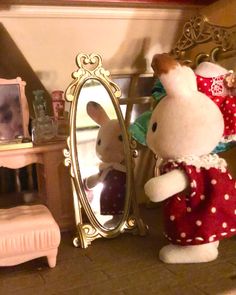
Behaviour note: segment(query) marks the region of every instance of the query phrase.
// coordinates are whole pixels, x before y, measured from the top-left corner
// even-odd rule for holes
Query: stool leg
[[[50,252],[47,256],[47,260],[50,267],[53,268],[56,266],[56,262],[58,249],[57,249],[50,251]]]

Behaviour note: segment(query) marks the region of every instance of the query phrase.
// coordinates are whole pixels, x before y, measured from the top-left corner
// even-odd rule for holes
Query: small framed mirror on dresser
[[[118,236],[121,232],[136,232],[142,234],[146,231],[138,213],[138,209],[134,194],[132,190],[133,186],[133,170],[131,144],[120,108],[119,103],[119,98],[121,94],[119,87],[110,79],[110,73],[102,67],[102,59],[100,55],[96,54],[87,55],[85,54],[79,54],[76,59],[78,70],[72,74],[73,80],[67,89],[65,95],[67,101],[71,103],[70,108],[70,135],[67,141],[68,145],[68,149],[64,150],[65,160],[65,164],[70,167],[70,171],[72,183],[76,224],[77,228],[77,233],[73,241],[75,246],[80,246],[85,249],[95,239],[100,237],[111,238]]]
[[[25,95],[25,87],[26,83],[19,77],[15,79],[0,79],[0,144],[15,143],[21,143],[24,138],[29,138],[28,123],[29,125],[29,113],[27,101]]]

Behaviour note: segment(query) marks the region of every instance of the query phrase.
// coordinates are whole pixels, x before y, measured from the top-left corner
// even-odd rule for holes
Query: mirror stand
[[[68,149],[64,149],[65,165],[70,167],[75,215],[77,231],[73,241],[74,246],[86,248],[97,238],[113,238],[122,233],[128,232],[145,236],[147,229],[139,215],[138,207],[134,190],[133,173],[133,162],[132,155],[136,154],[126,128],[119,104],[121,93],[120,89],[110,78],[110,73],[102,67],[102,59],[100,55],[93,53],[89,55],[79,54],[76,59],[78,70],[72,74],[73,80],[68,87],[65,93],[65,98],[70,104],[70,134],[67,140]]]

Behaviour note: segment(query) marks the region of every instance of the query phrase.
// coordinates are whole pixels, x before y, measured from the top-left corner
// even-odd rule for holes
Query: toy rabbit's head
[[[101,105],[91,100],[87,105],[87,113],[100,127],[97,138],[96,145],[96,153],[100,160],[107,163],[112,162],[121,163],[124,159],[124,151],[123,138],[121,128],[118,120],[114,119],[112,120],[110,119]]]
[[[224,128],[224,124],[222,115],[218,107],[205,94],[201,93],[197,90],[196,78],[194,73],[189,67],[181,65],[167,54],[154,55],[152,63],[155,75],[158,76],[165,89],[167,94],[158,104],[153,113],[149,124],[147,136],[147,143],[149,147],[154,153],[162,158],[166,159],[170,158],[174,159],[189,156],[201,156],[210,153],[216,147],[222,136]]]

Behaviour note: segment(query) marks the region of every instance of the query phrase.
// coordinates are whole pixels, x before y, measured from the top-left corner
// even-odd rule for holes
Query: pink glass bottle
[[[56,91],[52,91],[51,95],[52,99],[53,111],[55,119],[63,119],[64,117],[65,104],[65,100],[63,98],[63,94],[64,92],[60,90],[54,90]]]

